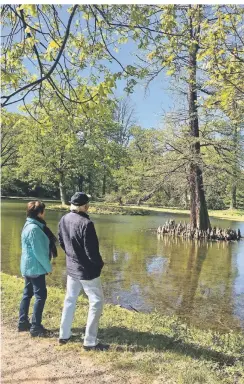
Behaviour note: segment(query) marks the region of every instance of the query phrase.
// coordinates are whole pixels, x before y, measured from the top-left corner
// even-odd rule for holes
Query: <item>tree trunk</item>
[[[183,201],[184,205],[184,208],[187,209],[188,209],[188,190],[186,189],[184,193],[184,203]]]
[[[88,176],[88,192],[91,196],[92,194],[92,181],[91,174],[89,171]]]
[[[236,197],[237,189],[235,176],[234,174],[233,178],[231,190],[231,194],[230,209],[236,209],[237,207]]]
[[[200,230],[205,230],[210,227],[210,223],[209,218],[205,196],[201,166],[200,140],[193,140],[191,147],[192,160],[191,160],[189,172],[189,182],[191,202],[190,203],[190,220],[192,227],[202,229]],[[190,124],[190,137],[199,139],[199,125],[198,114],[197,99],[196,76],[196,71],[197,65],[196,58],[198,47],[196,42],[189,50],[189,70],[188,93],[189,112]],[[194,40],[192,23],[191,26],[192,40]]]
[[[66,188],[64,182],[64,177],[63,173],[61,174],[60,175],[59,187],[60,193],[60,198],[62,205],[64,205],[68,204],[66,193]]]
[[[83,187],[84,179],[85,179],[83,175],[80,175],[78,179],[78,191],[83,191]]]
[[[234,149],[233,171],[233,173],[231,187],[230,205],[230,209],[236,209],[237,207],[237,197],[236,199],[237,191],[237,175],[238,171],[237,158],[237,153],[238,147],[237,149],[238,143],[238,127],[236,123],[234,123],[233,139]],[[234,102],[233,104],[233,109],[235,112],[236,108],[236,106]]]
[[[164,183],[165,178],[157,184],[156,185],[153,190],[152,190],[145,195],[139,198],[137,202],[137,205],[140,206],[142,202],[144,202],[148,200],[157,192],[161,189]],[[169,194],[164,190],[170,199],[170,192]]]
[[[106,171],[104,171],[103,180],[102,193],[103,197],[106,193]]]
[[[144,202],[150,199],[159,188],[157,189],[155,188],[154,190],[147,194],[142,197],[139,198],[137,202],[137,205],[140,206],[142,202]]]

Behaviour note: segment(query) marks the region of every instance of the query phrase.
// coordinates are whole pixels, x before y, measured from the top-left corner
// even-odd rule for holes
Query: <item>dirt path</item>
[[[123,372],[116,372],[110,368],[109,364],[97,366],[92,360],[92,355],[90,358],[76,352],[62,350],[62,347],[57,348],[57,344],[54,340],[42,339],[32,339],[29,334],[24,332],[20,333],[7,327],[2,324],[1,329],[1,383],[8,384],[8,383],[39,384],[53,383],[64,384],[73,384],[80,383],[89,384],[116,383],[120,384],[125,383],[138,384],[141,382],[138,378],[125,376]]]

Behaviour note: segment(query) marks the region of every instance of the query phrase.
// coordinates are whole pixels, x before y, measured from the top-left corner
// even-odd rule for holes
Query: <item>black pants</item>
[[[45,303],[47,296],[47,291],[46,287],[45,274],[35,278],[25,277],[25,285],[22,300],[20,304],[19,319],[19,325],[29,322],[28,316],[30,303],[33,293],[35,297],[35,301],[33,310],[32,321],[31,331],[39,328],[41,324],[42,319],[42,315]]]

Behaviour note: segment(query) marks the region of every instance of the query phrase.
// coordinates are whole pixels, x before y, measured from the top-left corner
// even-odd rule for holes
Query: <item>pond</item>
[[[100,244],[100,250],[105,263],[102,275],[103,284],[106,301],[127,307],[131,306],[137,310],[146,312],[155,311],[168,315],[177,315],[189,323],[201,328],[210,328],[223,331],[244,329],[244,241],[229,243],[210,243],[168,238],[170,237],[159,238],[149,229],[156,228],[170,218],[188,221],[186,216],[163,213],[157,214],[153,213],[148,216],[90,215],[96,228]],[[20,242],[21,231],[25,220],[25,212],[26,202],[12,199],[2,200],[2,271],[9,274],[20,276],[19,268],[21,251]],[[58,248],[59,254],[53,265],[53,273],[47,279],[48,285],[65,287],[66,276],[65,267],[65,256],[62,250]],[[58,222],[64,212],[46,211],[46,220],[51,229],[56,233]],[[239,228],[244,235],[244,222],[211,219],[211,224],[223,227]]]

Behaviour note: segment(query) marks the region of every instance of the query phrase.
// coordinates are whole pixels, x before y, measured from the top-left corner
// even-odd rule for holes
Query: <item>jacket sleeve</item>
[[[59,222],[58,231],[58,240],[61,247],[65,252],[65,248],[62,234],[61,225],[61,221]]]
[[[52,268],[49,259],[49,248],[48,244],[46,240],[47,237],[42,230],[38,228],[33,228],[30,234],[32,250],[33,250],[34,256],[42,266],[45,270],[47,274],[48,273],[52,271]]]
[[[91,262],[102,269],[104,265],[104,263],[100,254],[99,249],[99,245],[98,240],[93,222],[89,222],[85,229],[84,234],[84,246],[87,256]]]

